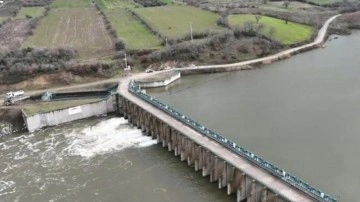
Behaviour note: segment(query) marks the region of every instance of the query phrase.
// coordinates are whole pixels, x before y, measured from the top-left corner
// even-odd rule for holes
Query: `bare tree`
[[[261,15],[256,14],[255,17],[255,18],[257,25],[262,17]]]
[[[283,6],[287,9],[290,4],[290,1],[286,0],[285,2],[284,0]]]

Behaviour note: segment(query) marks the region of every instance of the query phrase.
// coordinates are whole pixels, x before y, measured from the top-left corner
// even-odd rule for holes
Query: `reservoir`
[[[148,90],[149,94],[170,105],[208,127],[293,174],[321,190],[344,201],[358,201],[357,192],[360,186],[360,163],[357,157],[360,140],[360,65],[360,31],[350,36],[342,36],[327,43],[326,48],[311,51],[255,70],[217,74],[184,77],[170,88]],[[32,133],[14,134],[0,137],[0,201],[94,201],[151,202],[166,201],[223,202],[234,201],[235,197],[226,195],[226,191],[217,189],[217,183],[210,184],[208,178],[202,178],[200,172],[196,172],[155,142],[130,125],[125,119],[112,116],[102,116],[49,128]]]
[[[358,158],[360,142],[360,40],[360,32],[356,31],[350,36],[330,37],[330,41],[326,42],[326,47],[297,55],[289,59],[274,63],[252,71],[245,71],[207,75],[198,75],[184,77],[171,88],[167,90],[161,89],[148,90],[148,93],[167,104],[237,143],[321,190],[343,201],[360,201],[357,192],[360,187],[360,162]]]

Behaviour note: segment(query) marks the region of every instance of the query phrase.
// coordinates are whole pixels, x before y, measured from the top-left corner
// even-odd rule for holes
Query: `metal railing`
[[[315,199],[322,202],[337,202],[337,200],[329,195],[313,187],[294,176],[279,168],[253,153],[240,146],[217,133],[207,128],[193,120],[187,117],[183,114],[168,106],[164,104],[152,97],[142,92],[139,84],[133,81],[131,81],[128,87],[129,92],[149,103],[155,107],[165,112],[195,130],[208,137],[232,151],[237,154],[245,158],[256,165],[264,169],[274,175],[280,178],[287,183],[296,188]]]

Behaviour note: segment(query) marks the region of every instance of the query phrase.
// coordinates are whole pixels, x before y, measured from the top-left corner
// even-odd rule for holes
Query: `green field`
[[[295,1],[291,1],[291,2],[288,7],[289,8],[285,8],[284,3],[284,1],[275,1],[273,2],[269,2],[266,4],[260,4],[258,5],[260,9],[272,10],[277,11],[287,11],[302,10],[313,9],[317,7],[317,6],[312,5],[305,3]]]
[[[102,17],[100,16],[95,8],[71,8],[69,9],[54,9],[50,10],[49,15],[42,19],[40,23],[35,30],[34,35],[29,38],[23,46],[28,47],[40,47],[55,48],[61,46],[67,46],[75,48],[79,54],[79,59],[94,58],[114,54],[114,43],[113,39],[106,30]]]
[[[51,3],[51,7],[54,8],[76,8],[93,7],[92,0],[55,0]]]
[[[109,9],[120,8],[133,8],[137,5],[134,1],[128,0],[98,0],[97,3],[98,1],[100,5],[103,4],[105,8]]]
[[[144,8],[137,8],[133,9],[138,15],[152,27],[156,30],[162,34],[171,38],[183,37],[190,32],[190,25],[191,23],[194,32],[204,32],[210,30],[222,30],[222,27],[217,26],[216,21],[219,17],[217,14],[194,7],[187,6],[183,5],[173,5],[169,6],[152,7]]]
[[[23,9],[22,7],[16,17],[16,19],[22,19],[26,18],[27,15],[33,17],[38,17],[42,15],[43,15],[43,13],[45,9],[44,7],[23,7]]]
[[[267,36],[271,27],[274,27],[276,31],[273,35],[273,38],[283,44],[287,45],[296,43],[304,41],[310,39],[313,33],[313,28],[309,26],[297,23],[291,22],[289,21],[287,25],[284,20],[282,20],[275,18],[264,16],[263,15],[259,22],[265,25],[265,28],[260,32]],[[248,14],[242,15],[229,15],[229,24],[234,27],[235,26],[243,26],[247,22],[256,22],[254,15]]]
[[[320,5],[324,5],[331,4],[339,2],[343,2],[343,0],[308,0],[308,2],[310,2]],[[349,0],[349,2],[354,1],[360,1],[358,0]]]
[[[121,39],[125,40],[128,49],[152,49],[161,47],[161,42],[159,38],[153,34],[136,18],[129,12],[124,9],[113,9],[111,10],[107,10],[105,13],[109,20]]]
[[[0,16],[0,24],[8,18],[9,17],[4,17]]]

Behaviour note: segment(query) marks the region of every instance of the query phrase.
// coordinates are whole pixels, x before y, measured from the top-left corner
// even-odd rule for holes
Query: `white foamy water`
[[[62,151],[69,153],[67,154],[81,156],[86,158],[90,158],[96,155],[117,151],[132,147],[145,147],[150,146],[156,144],[156,140],[152,140],[151,137],[144,136],[141,131],[130,126],[127,121],[123,118],[114,118],[100,122],[93,127],[88,127],[79,131],[74,130],[70,133],[65,135],[68,139],[72,139],[68,146]]]

